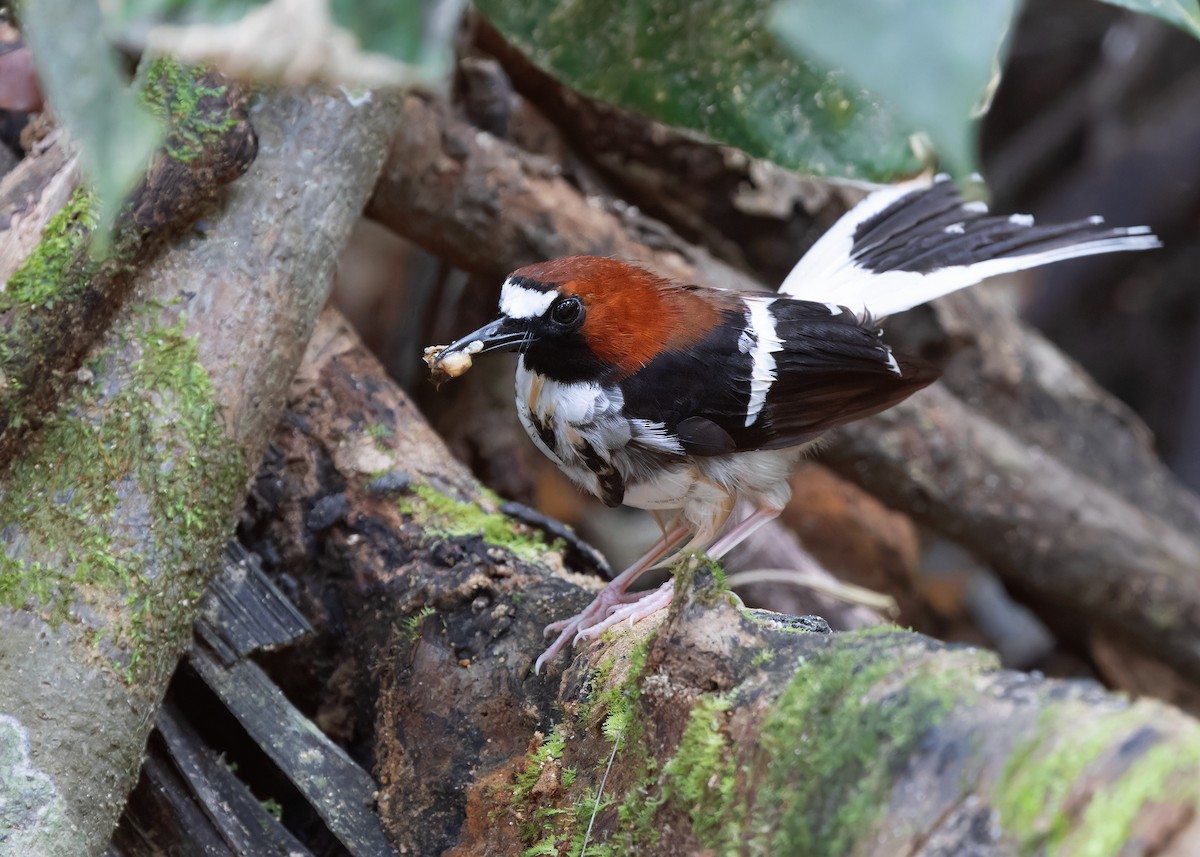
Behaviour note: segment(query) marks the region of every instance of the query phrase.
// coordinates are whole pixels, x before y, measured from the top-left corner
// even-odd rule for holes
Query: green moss
[[[279,801],[274,798],[268,798],[260,804],[265,811],[277,821],[281,820],[282,816],[282,806]]]
[[[724,714],[733,704],[728,695],[706,694],[697,699],[676,749],[659,769],[644,746],[644,718],[640,706],[640,684],[623,681],[598,693],[597,710],[603,705],[606,734],[624,728],[623,765],[629,779],[622,793],[611,798],[617,810],[617,828],[591,854],[629,854],[651,848],[659,836],[657,823],[667,807],[690,818],[691,831],[705,852],[717,855],[751,853],[834,855],[850,854],[859,838],[871,834],[899,770],[923,736],[941,720],[962,691],[963,669],[926,668],[910,646],[895,646],[895,630],[886,635],[873,633],[840,635],[834,648],[803,663],[763,720],[758,746],[736,744],[724,727]],[[887,678],[903,668],[906,680],[890,689]],[[964,661],[965,669],[975,669],[974,656]]]
[[[1043,711],[1037,734],[1013,750],[997,787],[994,802],[1005,828],[1024,843],[1027,852],[1058,843],[1071,824],[1064,801],[1075,781],[1105,752],[1119,732],[1130,728],[1131,721],[1126,711],[1099,717],[1079,703],[1067,703],[1050,707]],[[1069,732],[1058,734],[1052,730],[1064,722],[1075,724]]]
[[[1146,725],[1145,709],[1133,708],[1100,714],[1082,703],[1070,702],[1051,706],[1043,712],[1036,735],[1012,752],[993,799],[1007,835],[1018,842],[1022,854],[1119,854],[1134,821],[1146,803],[1165,796],[1168,781],[1176,774],[1192,788],[1173,792],[1171,798],[1195,802],[1200,796],[1200,786],[1192,775],[1200,764],[1200,735],[1196,734],[1151,748],[1130,766],[1116,783],[1093,795],[1082,815],[1074,792],[1076,783],[1134,732]]]
[[[762,723],[758,750],[747,764],[761,777],[747,827],[755,832],[751,850],[756,853],[802,854],[814,856],[852,854],[856,841],[870,835],[883,811],[898,768],[907,760],[916,744],[950,709],[952,699],[960,699],[965,682],[960,671],[912,663],[910,647],[897,646],[878,634],[856,632],[840,636],[830,650],[805,661]],[[906,679],[892,688],[883,687],[888,677],[902,670]]]
[[[414,496],[403,498],[397,502],[402,511],[409,514],[431,534],[441,537],[482,537],[486,543],[502,548],[527,561],[540,561],[550,548],[539,533],[521,534],[516,523],[502,514],[485,512],[478,504],[457,501],[426,485],[414,487]]]
[[[172,158],[185,163],[192,161],[234,127],[238,121],[229,111],[225,85],[212,85],[205,69],[184,65],[169,57],[161,57],[150,61],[138,97],[166,127],[165,149]]]
[[[30,385],[41,381],[38,359],[42,350],[39,346],[45,325],[43,318],[57,303],[77,301],[99,265],[86,251],[97,224],[95,197],[87,188],[78,188],[59,211],[48,221],[39,244],[7,282],[0,294],[0,312],[6,316],[6,322],[0,334],[0,410],[10,427],[17,428],[23,424],[23,414],[26,407],[25,391]]]
[[[1081,857],[1103,857],[1123,853],[1134,821],[1143,811],[1147,804],[1166,800],[1191,804],[1193,816],[1200,812],[1200,781],[1195,774],[1200,768],[1200,737],[1193,728],[1187,738],[1164,743],[1150,749],[1127,770],[1117,783],[1093,796],[1076,831],[1065,843],[1064,852]]]
[[[231,530],[233,502],[247,475],[239,449],[226,436],[207,374],[199,364],[194,340],[184,335],[182,320],[170,329],[144,320],[136,337],[108,348],[98,380],[77,390],[49,420],[24,455],[11,464],[0,483],[0,604],[36,611],[52,624],[74,623],[80,639],[131,680],[146,667],[169,669],[172,664],[146,664],[143,641],[187,633],[211,563],[220,553]]]
[[[558,723],[542,741],[537,748],[530,753],[521,771],[516,775],[513,793],[513,800],[519,803],[527,801],[546,764],[556,764],[561,760],[568,733],[567,726],[563,723]]]
[[[392,429],[387,425],[380,423],[376,423],[366,427],[366,434],[374,440],[374,444],[377,449],[386,454],[390,454],[391,450],[386,440],[392,437],[393,433]]]
[[[97,225],[95,197],[90,190],[82,187],[75,190],[67,202],[47,223],[41,240],[35,250],[9,279],[0,295],[0,307],[6,309],[18,307],[49,308],[58,300],[70,299],[78,287],[87,282],[92,269],[82,251]]]
[[[592,676],[592,686],[597,689],[579,715],[587,728],[594,728],[597,720],[606,739],[613,742],[623,767],[630,775],[624,792],[616,793],[610,788],[597,815],[615,806],[617,815],[617,828],[602,842],[594,834],[586,852],[593,857],[617,857],[641,851],[657,842],[659,833],[653,822],[664,801],[658,762],[646,746],[644,716],[640,707],[642,677],[650,647],[654,638],[653,632],[630,650],[625,664],[618,665],[614,657],[606,658]],[[580,802],[569,854],[577,855],[596,800],[592,794],[587,794]],[[603,757],[594,767],[595,782],[600,782],[609,759]],[[619,666],[625,667],[624,676],[616,681],[612,676]]]
[[[602,732],[609,741],[616,741],[620,737],[630,738],[630,729],[640,728],[636,718],[638,702],[640,695],[640,679],[644,669],[649,647],[654,637],[653,632],[633,647],[628,653],[625,677],[619,682],[612,682],[611,676],[617,665],[615,658],[610,656],[605,658],[592,677],[591,686],[597,689],[581,713],[581,720],[593,720],[597,712],[603,712]]]
[[[733,702],[725,695],[702,696],[690,712],[688,724],[674,755],[663,768],[663,795],[665,800],[680,803],[691,817],[693,833],[704,847],[718,853],[736,853],[743,834],[746,807],[737,794],[737,750],[723,730],[724,714]]]
[[[695,590],[695,599],[703,606],[712,608],[722,601],[733,597],[723,568],[718,561],[711,559],[706,554],[691,554],[676,562],[675,579],[676,592],[685,592]]]
[[[626,661],[620,664],[610,655],[592,673],[586,699],[570,722],[573,726],[561,722],[531,755],[515,780],[512,807],[518,817],[525,819],[520,829],[526,855],[543,853],[579,855],[593,810],[599,815],[617,805],[622,831],[605,842],[598,841],[594,832],[587,849],[588,857],[618,857],[632,852],[635,842],[647,842],[652,836],[631,818],[639,812],[650,821],[658,804],[637,799],[637,795],[648,796],[647,787],[656,781],[654,762],[644,750],[642,721],[637,717],[641,677],[649,645],[645,642],[632,650]],[[559,763],[565,751],[567,734],[599,727],[622,758],[622,767],[643,771],[637,785],[620,795],[610,789],[600,796],[596,791],[608,765],[608,754],[590,761],[591,785],[579,788],[567,807],[531,806],[532,791],[546,764]],[[565,790],[579,784],[579,770],[568,766],[562,770],[560,783]],[[618,680],[613,677],[618,668],[624,672]],[[637,838],[632,834],[635,826],[641,832]]]
[[[510,801],[510,805],[516,817],[524,819],[520,828],[521,841],[528,846],[522,854],[558,853],[558,850],[548,851],[542,850],[557,845],[558,840],[564,837],[565,826],[559,817],[568,814],[566,809],[533,805],[533,791],[547,766],[560,764],[568,736],[568,725],[559,722],[534,750],[529,753],[525,763],[515,777]]]
[[[436,609],[427,605],[413,615],[406,618],[403,623],[403,637],[408,642],[412,642],[416,640],[420,633],[421,628],[425,620],[430,617],[436,615]]]
[[[776,652],[770,648],[764,647],[757,651],[750,661],[750,666],[755,669],[769,663],[774,659]]]

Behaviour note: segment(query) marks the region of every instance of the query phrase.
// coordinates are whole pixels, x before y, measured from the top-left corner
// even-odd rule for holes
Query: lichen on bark
[[[206,576],[198,566],[217,554],[232,524],[232,510],[247,473],[238,449],[227,440],[207,374],[197,361],[195,341],[183,333],[183,318],[169,327],[145,314],[128,330],[119,334],[91,361],[92,382],[80,386],[46,423],[29,452],[8,468],[0,484],[0,603],[15,609],[32,609],[53,626],[72,624],[79,642],[132,683],[143,669],[170,670],[174,659],[158,665],[146,661],[141,643],[150,636],[178,635],[180,622],[188,622]]]

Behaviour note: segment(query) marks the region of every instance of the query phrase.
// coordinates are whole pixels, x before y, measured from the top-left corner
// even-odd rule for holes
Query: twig
[[[728,576],[728,583],[731,589],[757,583],[777,582],[806,587],[842,601],[875,609],[891,617],[898,615],[899,609],[897,602],[890,596],[859,586],[798,569],[752,569],[733,573]]]

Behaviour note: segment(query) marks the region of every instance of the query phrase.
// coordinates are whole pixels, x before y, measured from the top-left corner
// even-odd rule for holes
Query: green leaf
[[[1195,37],[1200,39],[1200,0],[1103,0],[1110,4],[1157,17],[1181,29]]]
[[[782,38],[800,53],[832,67],[844,69],[846,74],[880,96],[908,122],[929,135],[944,167],[960,176],[975,169],[977,142],[973,116],[983,112],[999,72],[999,61],[1005,36],[1015,13],[1015,0],[809,0],[785,0],[777,6],[771,23]]]
[[[120,204],[144,173],[162,138],[162,129],[142,107],[118,67],[115,54],[103,35],[102,18],[97,0],[36,0],[22,4],[21,17],[25,35],[32,49],[41,83],[55,114],[81,148],[82,160],[96,188],[100,222],[97,237],[106,236]]]
[[[826,71],[798,57],[768,29],[771,0],[478,0],[477,5],[489,20],[541,67],[587,95],[623,106],[793,168],[815,173],[881,180],[917,171],[921,166],[909,143],[911,129],[892,108],[841,73]],[[853,34],[861,22],[848,14],[842,16],[842,28]]]

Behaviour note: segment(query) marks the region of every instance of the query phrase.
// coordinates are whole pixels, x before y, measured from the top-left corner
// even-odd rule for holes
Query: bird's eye
[[[557,303],[551,310],[551,319],[558,325],[567,326],[575,324],[581,318],[583,310],[582,303],[578,297],[568,297]]]

